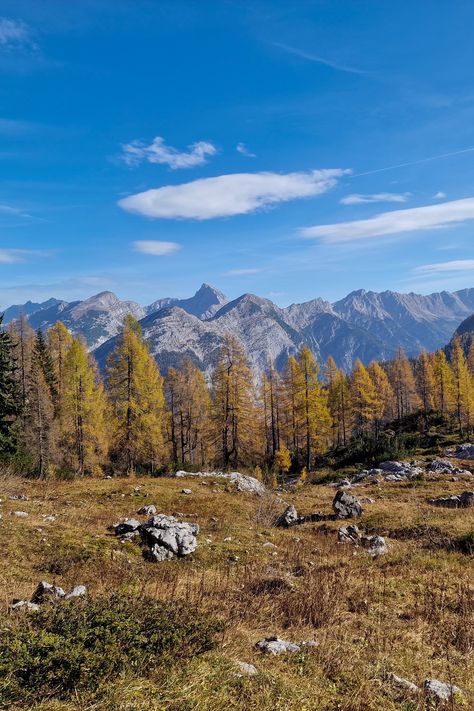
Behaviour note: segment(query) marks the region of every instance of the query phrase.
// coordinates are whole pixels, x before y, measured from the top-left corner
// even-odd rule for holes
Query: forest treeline
[[[474,345],[466,356],[458,338],[453,339],[449,361],[443,350],[409,360],[401,350],[390,363],[371,362],[366,368],[358,359],[350,375],[338,368],[331,357],[321,368],[308,347],[289,357],[281,373],[270,363],[264,376],[257,380],[239,340],[228,334],[209,382],[189,358],[178,369],[170,368],[164,378],[143,337],[137,320],[127,316],[114,351],[109,356],[103,377],[82,339],[73,336],[60,321],[46,333],[33,332],[24,316],[4,329],[0,324],[0,455],[21,473],[42,478],[71,475],[101,475],[105,473],[155,473],[180,467],[236,469],[243,466],[272,477],[290,470],[307,474],[322,453],[368,435],[375,438],[385,425],[414,413],[426,418],[433,412],[455,421],[461,434],[469,435],[474,423]]]

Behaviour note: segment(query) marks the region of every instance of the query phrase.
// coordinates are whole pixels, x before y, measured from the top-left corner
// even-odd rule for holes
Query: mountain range
[[[337,302],[331,303],[320,298],[282,308],[267,299],[249,293],[229,301],[221,291],[204,283],[193,296],[187,299],[161,298],[146,307],[132,301],[123,301],[110,291],[102,292],[83,301],[69,302],[53,299],[40,303],[29,302],[8,307],[4,313],[4,325],[23,313],[33,328],[45,330],[60,319],[74,333],[83,336],[101,366],[113,348],[125,316],[131,314],[140,321],[144,336],[164,373],[171,366],[177,366],[187,355],[208,374],[214,365],[226,333],[230,332],[239,338],[246,349],[251,365],[261,373],[272,359],[278,368],[304,344],[309,346],[321,363],[331,354],[340,367],[349,371],[358,357],[366,364],[372,359],[387,360],[401,346],[409,356],[418,354],[422,350],[432,351],[444,346],[461,323],[474,313],[474,287],[452,292],[445,291],[425,296],[413,293],[405,294],[391,291],[377,292],[357,290]]]

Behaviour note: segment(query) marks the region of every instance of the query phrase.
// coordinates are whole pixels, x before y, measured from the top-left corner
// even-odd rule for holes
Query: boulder
[[[153,560],[160,561],[169,559],[175,556],[183,557],[192,553],[196,550],[198,544],[196,537],[199,531],[199,526],[195,524],[186,523],[178,521],[175,517],[161,514],[153,517],[145,524],[140,527],[140,532],[142,540],[149,550],[147,556]]]
[[[456,686],[442,682],[436,679],[427,679],[424,683],[423,688],[425,693],[428,698],[436,702],[442,703],[450,701],[457,696],[462,697],[463,695],[461,690]]]
[[[240,672],[237,676],[255,676],[258,672],[255,666],[251,664],[240,661],[236,661],[235,663],[238,668]]]
[[[412,682],[406,679],[390,673],[387,678],[390,683],[395,687],[401,691],[410,693],[411,694],[417,694],[420,690],[418,686]]]
[[[84,596],[87,594],[87,590],[86,586],[82,585],[76,585],[70,592],[65,595],[66,600],[70,599]]]
[[[17,517],[20,518],[25,518],[29,516],[30,515],[26,512],[22,511],[16,511],[12,512],[12,515]]]
[[[256,646],[260,651],[274,655],[277,655],[285,653],[294,653],[299,652],[301,648],[299,645],[280,639],[277,637],[268,637],[256,643]]]
[[[352,518],[361,516],[363,510],[361,505],[355,497],[343,490],[339,490],[335,496],[332,505],[337,518]]]
[[[39,604],[29,601],[25,600],[16,600],[11,604],[10,609],[13,611],[39,611]]]
[[[289,505],[281,515],[277,519],[275,523],[276,527],[284,527],[288,528],[295,525],[299,523],[300,518],[294,505]]]
[[[338,542],[343,543],[357,543],[360,541],[361,537],[360,531],[356,525],[348,525],[350,526],[340,528],[338,531]]]
[[[457,447],[454,453],[450,453],[450,456],[461,459],[466,460],[474,460],[474,444],[468,443],[463,443]]]
[[[368,550],[369,554],[375,557],[385,554],[387,551],[387,547],[384,537],[375,535],[373,536],[362,536],[361,541],[362,546]]]
[[[446,497],[439,497],[427,500],[429,503],[436,506],[448,508],[469,508],[474,506],[474,491],[465,491],[458,495],[454,495]]]
[[[186,472],[182,470],[178,470],[173,476],[179,478],[198,478],[227,479],[235,486],[238,491],[247,492],[259,495],[264,494],[266,490],[264,484],[254,477],[237,472]]]

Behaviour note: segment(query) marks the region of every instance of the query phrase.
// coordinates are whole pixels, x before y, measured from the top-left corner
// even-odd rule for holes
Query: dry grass
[[[426,503],[431,496],[457,493],[473,485],[440,477],[408,484],[360,485],[355,492],[360,499],[370,498],[359,526],[367,531],[389,537],[389,554],[374,560],[361,549],[336,544],[336,531],[341,523],[307,524],[288,530],[272,528],[271,521],[284,505],[269,497],[261,499],[233,491],[221,482],[135,479],[34,482],[0,478],[2,569],[0,575],[0,599],[4,612],[13,597],[29,597],[40,578],[68,588],[83,582],[94,596],[121,590],[134,595],[151,595],[162,599],[183,598],[227,622],[218,650],[148,681],[124,678],[110,686],[104,699],[79,698],[71,703],[49,701],[31,708],[64,711],[84,709],[203,711],[426,711],[424,700],[404,697],[384,680],[390,671],[419,683],[431,676],[460,686],[467,696],[464,704],[453,702],[449,710],[474,708],[474,588],[471,557],[460,552],[455,542],[474,530],[474,511],[439,509]],[[133,515],[144,503],[154,503],[162,513],[178,513],[201,524],[200,546],[194,558],[151,565],[143,560],[137,544],[121,544],[106,530],[118,517]],[[281,495],[303,513],[320,510],[329,512],[334,490],[327,486],[309,486]],[[313,640],[319,643],[302,654],[268,658],[255,650],[255,641],[273,633],[292,641]],[[260,673],[254,678],[236,678],[233,659],[254,663]],[[8,500],[10,494],[27,494],[29,501]],[[10,515],[15,509],[29,512],[26,520]],[[55,523],[45,523],[42,515],[56,514]],[[182,485],[192,487],[192,496],[181,495]]]

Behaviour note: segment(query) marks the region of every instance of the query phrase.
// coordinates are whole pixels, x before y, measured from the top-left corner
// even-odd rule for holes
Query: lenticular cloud
[[[339,177],[348,172],[341,169],[328,169],[284,174],[268,172],[231,174],[197,180],[179,185],[169,186],[153,189],[124,198],[117,203],[122,209],[149,217],[155,218],[203,220],[249,213],[278,203],[300,198],[315,196],[326,192],[335,186]]]

